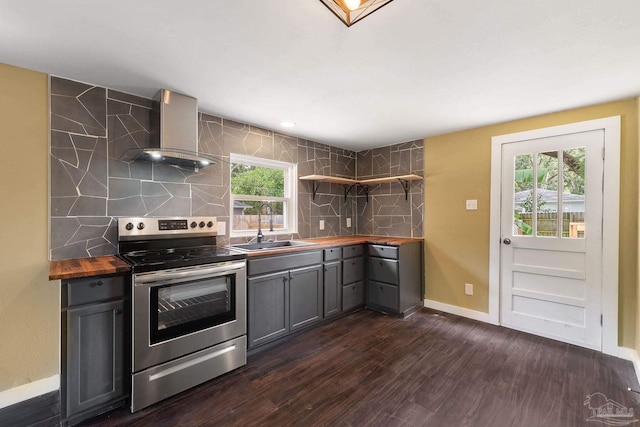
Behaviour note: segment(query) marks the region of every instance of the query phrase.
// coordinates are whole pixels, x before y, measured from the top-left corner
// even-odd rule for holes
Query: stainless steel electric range
[[[118,218],[119,256],[132,266],[132,355],[131,412],[138,410],[246,364],[246,270],[244,254],[216,246],[217,220],[213,217],[168,218]]]

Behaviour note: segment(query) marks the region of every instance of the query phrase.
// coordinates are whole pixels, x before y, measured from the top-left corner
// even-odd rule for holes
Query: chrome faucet
[[[262,232],[261,225],[261,211],[263,206],[267,206],[269,208],[270,222],[270,227],[269,231],[273,232],[274,231],[273,226],[273,211],[271,202],[267,202],[260,204],[260,205],[258,209],[258,226],[257,243],[261,243],[263,239],[264,236]]]

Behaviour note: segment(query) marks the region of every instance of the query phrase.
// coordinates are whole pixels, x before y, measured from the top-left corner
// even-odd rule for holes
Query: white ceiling
[[[455,0],[395,0],[348,29],[318,0],[55,0],[0,0],[0,62],[150,97],[163,87],[199,98],[200,111],[357,151],[499,122],[640,95],[640,0]],[[292,130],[281,130],[279,123],[289,119],[298,125]]]

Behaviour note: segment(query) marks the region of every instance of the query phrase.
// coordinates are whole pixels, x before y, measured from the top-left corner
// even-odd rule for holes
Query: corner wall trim
[[[428,299],[424,299],[424,307],[429,308],[456,315],[491,324],[497,325],[499,324],[493,321],[488,313],[473,310]]]
[[[623,347],[618,347],[618,357],[627,360],[631,361],[633,364],[637,379],[640,386],[640,356],[636,350],[634,349]]]
[[[0,408],[8,407],[15,404],[60,389],[60,376],[57,374],[50,377],[38,380],[10,389],[4,391],[0,391]]]

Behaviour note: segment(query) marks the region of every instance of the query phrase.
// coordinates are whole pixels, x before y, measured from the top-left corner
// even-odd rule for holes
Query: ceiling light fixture
[[[355,10],[360,6],[361,2],[361,0],[344,0],[344,2],[347,7],[350,11],[354,11]]]
[[[286,128],[290,128],[295,126],[295,122],[291,121],[282,121],[280,124],[281,126]]]
[[[342,21],[349,27],[378,9],[392,1],[393,0],[319,0]]]

